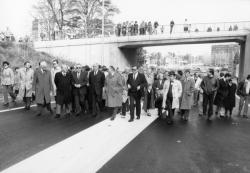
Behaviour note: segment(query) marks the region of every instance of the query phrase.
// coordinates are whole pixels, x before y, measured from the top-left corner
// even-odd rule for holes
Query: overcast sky
[[[117,22],[128,20],[137,20],[139,21],[144,20],[159,21],[160,24],[168,24],[171,19],[174,19],[175,23],[183,23],[186,17],[190,23],[203,22],[213,22],[236,21],[246,21],[250,20],[250,0],[112,0],[113,3],[120,9],[121,13],[113,18]],[[32,7],[38,0],[0,0],[0,19],[1,23],[0,27],[0,31],[5,30],[8,26],[15,35],[20,36],[26,35],[31,33],[32,11]]]

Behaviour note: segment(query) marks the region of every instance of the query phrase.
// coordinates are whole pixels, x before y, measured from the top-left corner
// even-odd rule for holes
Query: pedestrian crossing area
[[[96,172],[103,166],[146,128],[157,118],[156,111],[152,111],[152,116],[141,116],[141,120],[136,120],[131,123],[128,122],[129,118],[129,114],[123,119],[119,114],[114,121],[107,119],[62,141],[30,157],[10,167],[1,173],[71,173],[69,172],[78,173],[92,173]]]

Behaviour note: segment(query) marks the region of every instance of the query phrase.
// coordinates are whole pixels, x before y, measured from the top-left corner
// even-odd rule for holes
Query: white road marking
[[[24,109],[24,106],[20,107],[12,108],[8,109],[0,110],[0,113],[8,112],[17,110]],[[34,104],[36,105],[31,105],[31,107],[35,107],[38,105]],[[56,102],[54,101],[51,102],[52,104]]]
[[[157,118],[156,112],[150,117],[142,116],[140,120],[134,120],[134,122],[129,123],[128,120],[129,116],[127,114],[126,118],[121,118],[121,116],[117,114],[117,118],[113,121],[107,119],[91,127],[48,148],[30,157],[3,171],[2,173],[71,173],[92,173],[96,172],[106,163],[112,158],[147,127]]]

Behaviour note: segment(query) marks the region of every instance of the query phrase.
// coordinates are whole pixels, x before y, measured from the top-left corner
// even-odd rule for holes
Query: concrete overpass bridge
[[[121,69],[130,64],[135,64],[136,60],[136,49],[143,47],[171,45],[196,44],[219,43],[235,42],[239,44],[241,48],[240,53],[240,73],[239,71],[240,78],[244,77],[248,74],[250,74],[250,22],[236,22],[230,25],[237,25],[237,30],[228,30],[225,26],[225,22],[224,25],[224,29],[218,31],[214,29],[222,26],[223,23],[209,24],[199,24],[205,29],[197,31],[193,29],[188,32],[182,32],[179,28],[183,28],[183,25],[178,25],[176,31],[171,34],[169,33],[162,33],[150,35],[122,36],[121,37],[113,36],[101,38],[66,40],[47,41],[35,42],[34,45],[35,49],[39,51],[43,51],[51,54],[57,56],[72,60],[84,64],[88,64],[90,65],[96,62],[106,65],[112,65],[120,67]],[[205,26],[212,26],[213,30],[208,31]],[[197,24],[190,24],[190,26],[197,26]]]

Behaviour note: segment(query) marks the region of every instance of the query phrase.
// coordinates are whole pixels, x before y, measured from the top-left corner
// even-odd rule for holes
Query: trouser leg
[[[37,115],[41,115],[42,114],[43,106],[42,104],[37,104]]]
[[[141,99],[142,98],[138,97],[136,99],[136,113],[137,117],[139,117],[140,119],[141,109]]]
[[[8,86],[4,85],[3,86],[3,92],[4,100],[4,104],[5,104],[9,103],[8,96]]]
[[[208,96],[209,95],[203,94],[203,114],[206,115],[207,114],[208,100]]]
[[[75,109],[76,113],[79,113],[81,111],[80,102],[79,95],[75,95],[74,98]]]
[[[239,107],[239,111],[238,115],[240,116],[242,111],[242,109],[244,105],[244,103],[246,99],[246,97],[240,96]]]
[[[56,104],[56,113],[57,115],[61,115],[61,112],[62,106],[58,104]]]
[[[127,105],[128,101],[127,101],[123,103],[122,104],[122,115],[124,115],[125,117],[126,113]]]
[[[113,120],[115,118],[118,112],[118,107],[114,107],[113,109],[112,116]]]
[[[132,119],[134,119],[134,115],[135,103],[134,104],[135,100],[134,96],[130,96],[130,119],[134,120]]]
[[[8,85],[7,89],[10,96],[11,96],[13,102],[14,101],[16,100],[16,95],[13,90],[13,87],[9,85]]]
[[[26,106],[29,110],[31,103],[31,97],[26,97],[25,101],[26,99]]]
[[[198,104],[199,115],[202,115],[203,113],[203,105],[202,107],[203,99],[203,94],[199,93],[199,97]]]
[[[51,104],[52,103],[46,103],[46,106],[47,110],[51,112],[52,111]]]
[[[212,94],[210,94],[208,98],[208,102],[209,106],[208,111],[208,118],[210,118],[212,116],[213,112],[213,107],[214,95]]]
[[[248,112],[248,107],[250,96],[247,96],[245,100],[244,106],[243,115],[247,116]]]

